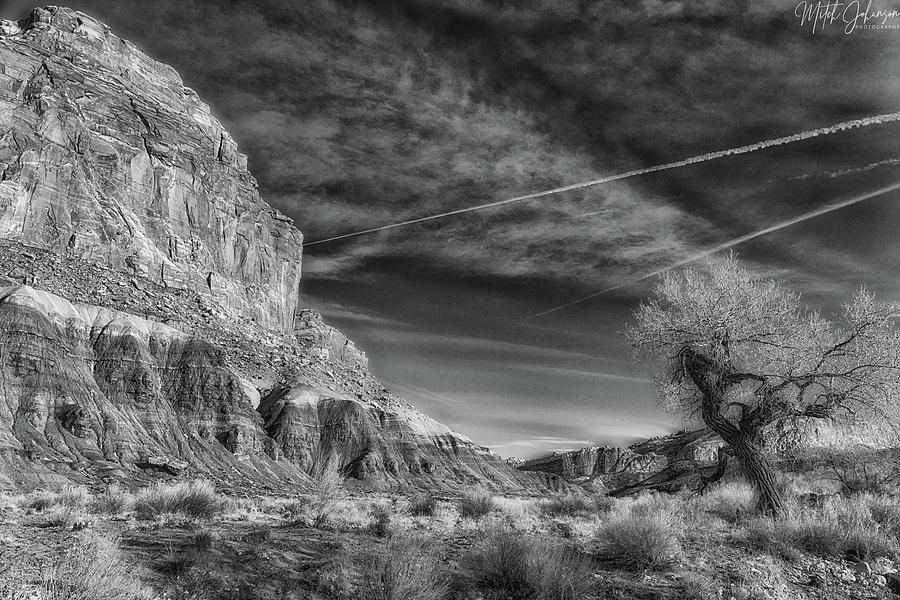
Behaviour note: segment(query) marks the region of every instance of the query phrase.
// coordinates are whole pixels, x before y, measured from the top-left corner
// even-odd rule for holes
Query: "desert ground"
[[[475,491],[458,497],[408,493],[364,493],[347,490],[339,477],[321,477],[305,495],[270,497],[220,493],[211,482],[167,480],[132,491],[120,485],[91,490],[76,486],[4,495],[0,503],[2,546],[0,596],[3,600],[83,598],[250,599],[545,599],[550,600],[606,598],[687,599],[892,598],[896,587],[895,561],[900,557],[900,500],[888,474],[893,457],[883,455],[880,462],[829,464],[798,458],[780,469],[779,484],[789,501],[786,515],[776,520],[758,514],[753,490],[737,476],[728,476],[701,495],[685,490],[671,495],[653,492],[622,498],[581,495],[510,497]]]

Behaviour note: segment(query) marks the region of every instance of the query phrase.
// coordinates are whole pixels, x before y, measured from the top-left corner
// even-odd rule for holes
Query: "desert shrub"
[[[790,562],[795,562],[799,560],[801,555],[797,547],[791,531],[779,527],[773,519],[765,517],[757,517],[748,521],[744,525],[744,530],[741,537],[754,550],[765,552],[778,556]]]
[[[830,498],[820,506],[809,508],[794,508],[778,521],[760,518],[753,521],[747,525],[747,539],[755,546],[763,550],[773,548],[783,556],[791,554],[784,547],[790,547],[817,555],[866,560],[877,557],[896,557],[900,551],[897,540],[875,519],[871,510],[872,498],[864,495],[848,497],[837,496]],[[883,505],[876,512],[883,518],[888,518]]]
[[[574,549],[560,544],[552,544],[545,542],[535,542],[529,547],[527,565],[528,583],[536,598],[543,600],[576,600],[587,597],[595,586],[594,565],[588,557]]]
[[[113,484],[108,487],[103,493],[93,498],[89,507],[92,513],[99,514],[118,515],[129,511],[133,507],[134,499],[133,495],[119,485]]]
[[[486,535],[468,554],[462,557],[460,574],[464,587],[501,597],[520,598],[539,598],[543,600],[575,600],[586,597],[594,585],[593,566],[589,558],[566,546],[539,541],[510,530],[495,530]]]
[[[410,512],[412,516],[434,516],[437,505],[437,499],[432,496],[418,496],[410,501]]]
[[[448,597],[450,589],[448,578],[441,568],[440,563],[429,550],[430,543],[423,539],[400,537],[392,537],[378,550],[365,558],[364,571],[367,575],[363,583],[361,596],[365,600],[440,600]]]
[[[886,460],[882,452],[865,446],[858,446],[852,449],[826,449],[821,451],[824,461],[828,466],[828,472],[831,478],[839,483],[846,494],[865,492],[877,494],[894,491],[900,481],[900,470],[894,460]]]
[[[286,518],[293,521],[294,520],[300,519],[305,512],[308,505],[308,502],[297,499],[288,499],[290,500],[281,501],[274,505]]]
[[[328,598],[347,598],[352,597],[353,587],[351,582],[352,578],[351,573],[353,569],[353,558],[343,543],[339,542],[338,547],[328,554],[325,563],[316,570],[316,589]]]
[[[584,496],[567,495],[554,498],[541,504],[541,513],[546,515],[555,517],[562,516],[573,517],[591,514],[597,511],[596,504],[588,498]]]
[[[63,507],[80,508],[86,507],[91,500],[91,496],[87,489],[82,487],[70,486],[66,486],[59,491],[36,491],[28,494],[21,499],[21,507],[40,512],[50,509]]]
[[[879,495],[866,496],[866,499],[871,517],[879,526],[884,532],[896,537],[900,538],[900,503],[895,497]]]
[[[208,550],[212,548],[218,539],[218,536],[210,530],[205,529],[195,533],[192,537],[191,542],[191,547],[197,550]]]
[[[710,578],[696,573],[684,573],[679,582],[680,591],[677,597],[681,600],[710,600],[719,596],[717,587]]]
[[[196,549],[190,548],[182,550],[178,549],[173,546],[169,546],[164,557],[158,561],[155,567],[157,571],[169,577],[173,577],[177,578],[186,573],[197,563],[200,555]]]
[[[134,502],[135,517],[143,519],[153,518],[163,515],[179,515],[195,519],[209,519],[213,517],[224,509],[225,503],[218,497],[212,484],[205,481],[193,481],[170,484],[158,484],[142,489],[137,495]]]
[[[315,456],[310,471],[312,482],[312,494],[309,507],[312,512],[313,523],[317,528],[325,525],[345,494],[343,478],[339,470],[339,459],[333,455],[325,455],[320,452]]]
[[[138,570],[125,558],[116,542],[99,536],[93,536],[79,541],[72,550],[68,551],[53,563],[42,570],[37,579],[29,580],[29,576],[14,569],[0,572],[0,598],[12,600],[39,598],[43,600],[145,600],[152,597],[152,592],[141,583]]]
[[[391,517],[390,507],[383,504],[378,504],[371,511],[372,521],[369,526],[369,532],[378,537],[385,537],[390,533]]]
[[[495,509],[495,503],[493,498],[489,493],[480,492],[467,495],[462,498],[459,503],[459,511],[462,516],[477,520],[486,516]]]
[[[530,541],[527,537],[515,532],[506,530],[491,531],[469,554],[461,557],[461,571],[463,579],[469,586],[479,590],[497,592],[515,597],[526,597],[529,588],[528,575],[528,556]]]
[[[732,523],[755,512],[757,498],[755,492],[750,484],[743,482],[730,482],[714,487],[696,501],[697,508]]]
[[[77,507],[61,505],[45,512],[45,518],[38,524],[43,527],[62,527],[67,529],[76,530],[84,529],[92,525],[92,520],[82,507]]]
[[[630,511],[624,511],[614,515],[600,527],[597,534],[598,556],[604,560],[618,567],[631,570],[641,570],[646,569],[665,570],[675,565],[681,556],[680,532],[675,518],[670,512],[661,510],[650,510],[638,507]]]

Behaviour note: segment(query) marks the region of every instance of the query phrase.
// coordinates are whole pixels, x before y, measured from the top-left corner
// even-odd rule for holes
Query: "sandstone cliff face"
[[[615,474],[628,473],[640,474],[654,472],[666,466],[668,460],[665,456],[650,452],[646,453],[637,453],[628,448],[603,446],[605,447],[589,447],[569,452],[555,453],[549,456],[526,461],[517,467],[522,470],[552,473],[568,479],[590,478]]]
[[[293,326],[300,274],[302,236],[287,218],[260,201],[255,182],[229,134],[172,68],[152,60],[128,42],[111,34],[106,26],[78,12],[53,7],[37,10],[19,23],[5,21],[0,28],[0,184],[0,237],[61,253],[75,254],[172,288],[186,288],[209,295],[234,315],[287,331]]]

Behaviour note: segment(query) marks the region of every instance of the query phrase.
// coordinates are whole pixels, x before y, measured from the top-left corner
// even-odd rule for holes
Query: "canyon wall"
[[[74,254],[173,288],[189,288],[209,295],[235,316],[286,330],[293,327],[301,265],[302,235],[285,216],[261,201],[244,155],[207,106],[182,81],[174,69],[150,59],[132,44],[111,34],[107,27],[82,13],[51,7],[34,10],[28,18],[0,26],[0,113],[4,132],[0,137],[0,237],[60,253]]]

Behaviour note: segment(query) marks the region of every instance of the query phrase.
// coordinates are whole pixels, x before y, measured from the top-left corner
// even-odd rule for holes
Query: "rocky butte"
[[[256,183],[230,135],[171,67],[158,63],[90,17],[65,8],[46,7],[20,21],[0,23],[0,281],[0,488],[64,480],[81,482],[150,479],[162,473],[209,477],[223,483],[272,490],[302,484],[316,455],[335,455],[345,476],[370,487],[415,486],[450,490],[469,485],[533,491],[564,484],[557,476],[517,471],[486,449],[419,412],[383,387],[367,368],[366,356],[346,337],[300,305],[302,236],[289,219],[259,199]]]

